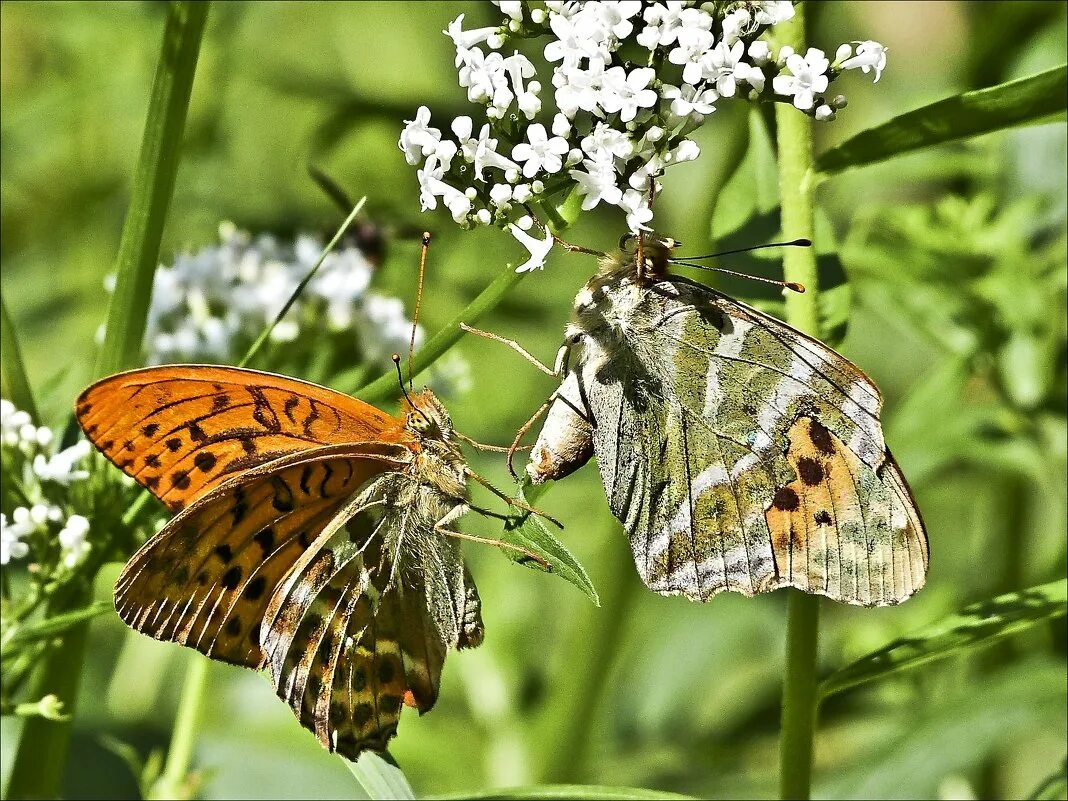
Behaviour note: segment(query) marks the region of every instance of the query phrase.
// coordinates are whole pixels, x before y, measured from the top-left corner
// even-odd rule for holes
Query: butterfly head
[[[406,395],[402,400],[402,408],[406,410],[405,427],[419,440],[449,441],[453,432],[451,418],[443,405],[429,388],[424,388],[423,392],[412,395]]]
[[[668,274],[668,262],[674,251],[681,243],[670,237],[660,236],[654,233],[642,235],[640,239],[629,233],[620,238],[619,249],[607,253],[599,262],[599,276],[627,277],[633,280],[660,279]]]

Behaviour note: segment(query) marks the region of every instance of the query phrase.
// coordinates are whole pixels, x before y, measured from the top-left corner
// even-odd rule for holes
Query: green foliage
[[[901,115],[875,128],[862,132],[844,143],[823,153],[817,158],[815,168],[825,176],[851,168],[867,165],[933,145],[942,144],[1022,125],[1048,122],[1053,115],[1062,115],[1068,106],[1068,65],[1063,65],[1037,75],[958,95]]]
[[[504,790],[467,794],[460,796],[430,796],[429,798],[444,801],[463,798],[480,799],[570,799],[635,801],[683,801],[692,797],[675,793],[659,792],[646,789],[590,785],[539,785],[541,786],[508,788]]]
[[[524,511],[509,520],[506,524],[502,540],[536,554],[545,564],[540,564],[522,552],[507,550],[502,551],[513,561],[535,569],[546,570],[566,580],[582,592],[596,605],[600,605],[598,595],[584,568],[558,539],[550,531],[539,515]],[[525,477],[517,490],[516,496],[523,504],[536,506],[537,500],[544,495],[550,485],[546,484],[535,486]]]
[[[834,672],[820,684],[820,693],[824,697],[904,671],[957,655],[964,651],[992,643],[1041,623],[1064,617],[1068,608],[1068,581],[1063,579],[1022,591],[1004,595],[968,606],[959,612],[907,636],[896,639],[881,648]]]
[[[396,763],[372,752],[365,752],[356,763],[346,763],[358,783],[370,799],[412,799],[416,797],[405,776]]]

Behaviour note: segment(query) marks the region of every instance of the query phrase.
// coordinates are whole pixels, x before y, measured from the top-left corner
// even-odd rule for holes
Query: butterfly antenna
[[[791,246],[804,247],[810,247],[812,244],[811,240],[804,238],[800,238],[787,242],[781,242],[769,243],[752,246],[709,254],[693,256],[683,256],[677,257],[678,260],[687,261],[696,261],[747,252],[776,247],[787,247]],[[669,259],[673,261],[676,259]]]
[[[790,290],[799,294],[803,294],[806,290],[804,284],[797,282],[786,282],[778,280],[735,271],[724,268],[712,267],[680,260],[672,259],[671,263],[681,266],[690,267],[696,269],[719,272],[724,274],[769,284]]]
[[[667,261],[672,263],[697,269],[702,269],[771,284],[782,287],[798,293],[805,293],[805,286],[799,282],[785,282],[730,270],[725,268],[702,265],[693,263],[698,260],[713,258],[775,247],[787,247],[791,246],[808,247],[812,245],[811,240],[804,237],[787,242],[769,243],[743,248],[702,255],[671,258]]]
[[[426,422],[432,425],[432,422],[426,414],[418,407],[414,403],[409,395],[405,385],[400,365],[401,358],[399,354],[394,353],[391,357],[397,373],[399,385],[403,396],[411,408],[423,417]]]
[[[431,235],[429,231],[423,231],[422,238],[417,295],[414,312],[408,357],[408,386],[412,389],[413,381],[413,369],[414,349],[424,283],[425,266]]]

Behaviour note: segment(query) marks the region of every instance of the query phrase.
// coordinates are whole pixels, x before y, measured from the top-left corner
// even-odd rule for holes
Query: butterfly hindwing
[[[114,463],[176,512],[233,475],[288,454],[326,445],[368,441],[409,441],[393,417],[367,404],[343,394],[302,381],[246,369],[198,365],[165,365],[122,373],[100,381],[83,392],[76,404],[77,419],[90,441]]]
[[[318,552],[304,559],[267,613],[264,646],[279,694],[325,746],[353,759],[364,749],[383,750],[394,733],[404,704],[427,712],[436,701],[441,671],[447,649],[479,645],[482,633],[478,596],[456,542],[432,530],[434,524],[455,501],[402,473],[390,472],[372,481],[356,500],[352,517]]]
[[[851,603],[873,605],[898,603],[923,585],[928,557],[926,536],[904,480],[884,444],[879,419],[880,397],[874,385],[858,369],[824,345],[743,304],[685,279],[671,278],[642,288],[611,283],[586,314],[585,337],[575,369],[580,385],[575,393],[592,417],[594,448],[611,508],[628,532],[641,578],[655,591],[706,600],[724,589],[753,594],[789,585]]]

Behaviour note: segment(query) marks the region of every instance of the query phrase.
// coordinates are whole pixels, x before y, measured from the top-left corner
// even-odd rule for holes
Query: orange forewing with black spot
[[[85,390],[76,403],[76,416],[87,437],[106,457],[176,512],[235,474],[286,455],[325,445],[371,441],[405,444],[413,443],[399,420],[357,399],[307,382],[246,369],[198,365],[168,365],[131,371],[106,378]]]

